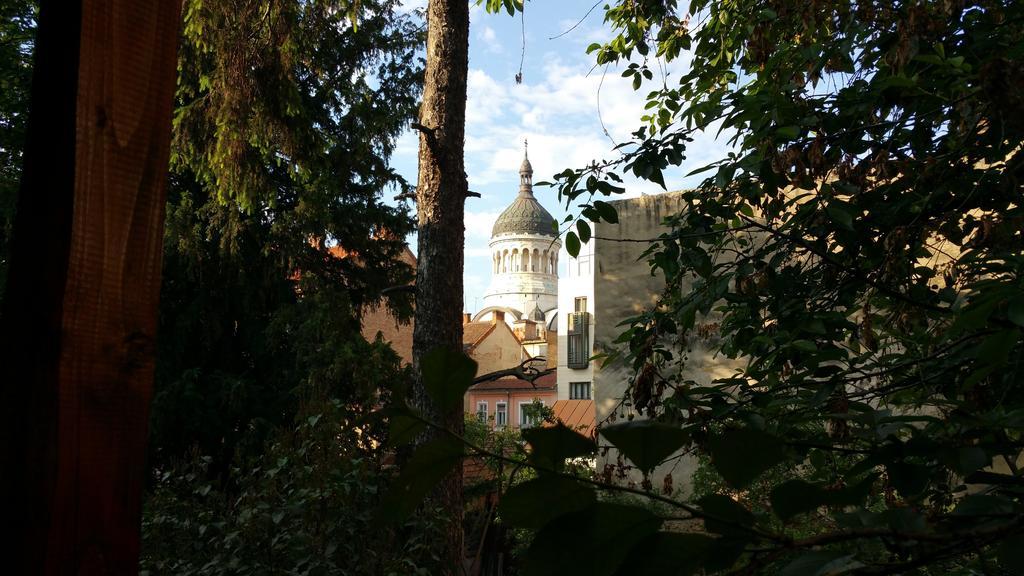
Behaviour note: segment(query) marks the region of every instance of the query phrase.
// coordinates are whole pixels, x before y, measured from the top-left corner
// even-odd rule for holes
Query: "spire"
[[[520,167],[520,196],[532,197],[532,178],[533,170],[528,158],[528,141],[524,138],[524,158]]]

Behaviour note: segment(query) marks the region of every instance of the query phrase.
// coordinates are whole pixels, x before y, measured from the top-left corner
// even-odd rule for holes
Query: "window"
[[[495,427],[501,428],[507,425],[507,403],[503,402],[496,402],[495,419]]]
[[[567,366],[572,369],[582,369],[588,366],[590,354],[589,329],[589,314],[584,311],[568,313],[567,348]],[[586,298],[576,298],[578,307],[581,301],[585,307]]]
[[[578,400],[586,400],[591,398],[591,382],[570,382],[569,389],[569,399]]]
[[[583,313],[587,312],[587,297],[576,297],[574,303],[574,311],[578,313]]]
[[[575,275],[581,277],[589,275],[591,272],[591,256],[582,254],[576,259],[570,261],[568,268],[572,274],[575,269]],[[586,310],[577,310],[581,312]],[[585,297],[584,300],[584,305],[585,303]]]
[[[519,425],[521,429],[531,428],[537,425],[540,421],[540,416],[533,407],[534,402],[538,402],[543,405],[543,401],[539,400],[528,402],[519,402]]]
[[[488,416],[488,403],[485,401],[481,401],[477,403],[477,417],[479,421],[483,422],[487,422]]]

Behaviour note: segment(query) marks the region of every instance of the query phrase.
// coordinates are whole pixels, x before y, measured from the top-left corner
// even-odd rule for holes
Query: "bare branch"
[[[545,357],[537,357],[524,360],[517,367],[492,372],[476,377],[472,383],[475,384],[496,380],[508,376],[515,376],[521,379],[529,382],[535,386],[535,380],[544,375],[555,372],[555,368],[549,368],[541,370],[530,365],[539,362],[546,363]]]

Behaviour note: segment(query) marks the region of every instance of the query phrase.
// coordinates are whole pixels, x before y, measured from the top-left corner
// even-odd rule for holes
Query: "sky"
[[[589,44],[612,39],[611,29],[603,24],[603,0],[585,17],[594,0],[542,0],[527,3],[524,15],[488,14],[480,6],[471,6],[470,43],[465,160],[470,190],[481,193],[481,198],[467,198],[464,290],[464,309],[470,313],[481,309],[491,273],[488,243],[494,220],[518,193],[518,168],[522,159],[524,138],[529,141],[529,157],[534,170],[534,181],[553,181],[553,175],[567,168],[579,168],[595,160],[615,158],[614,145],[626,141],[639,126],[649,84],[634,92],[630,79],[621,78],[622,68],[594,68],[594,57],[584,52]],[[670,191],[697,184],[699,178],[684,175],[722,156],[727,149],[724,137],[715,142],[712,131],[693,142],[682,166],[664,171],[665,184]],[[417,181],[417,135],[409,131],[401,137],[391,163],[410,183]],[[559,222],[567,213],[565,205],[559,205],[555,189],[535,187],[534,194]],[[658,184],[627,179],[625,198],[663,192]],[[677,80],[686,62],[676,62],[667,68],[669,84]],[[523,83],[514,82],[522,60]],[[425,5],[425,0],[410,0],[406,7]],[[409,245],[415,251],[415,237]]]

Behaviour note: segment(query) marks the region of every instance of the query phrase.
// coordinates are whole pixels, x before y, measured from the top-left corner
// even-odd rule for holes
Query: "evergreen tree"
[[[387,189],[404,190],[408,185],[387,165],[398,135],[415,113],[421,72],[416,55],[422,33],[413,17],[395,13],[396,1],[349,3],[242,2],[228,1],[186,3],[167,224],[158,372],[150,450],[154,466],[184,454],[194,443],[214,460],[210,469],[225,478],[237,448],[250,455],[257,453],[272,426],[290,423],[300,395],[311,387],[362,406],[372,402],[379,381],[365,377],[359,358],[369,350],[358,329],[361,311],[383,304],[399,317],[409,317],[410,303],[400,295],[383,300],[382,289],[411,282],[412,272],[399,258],[412,223],[401,208],[384,205],[382,195]]]

